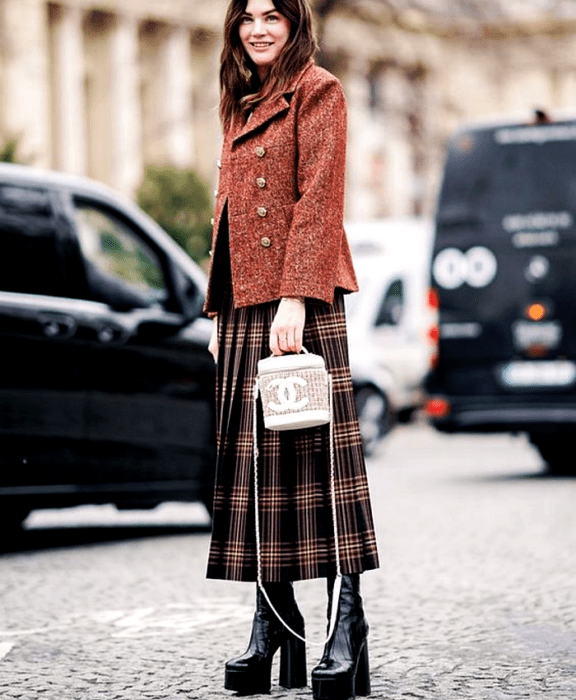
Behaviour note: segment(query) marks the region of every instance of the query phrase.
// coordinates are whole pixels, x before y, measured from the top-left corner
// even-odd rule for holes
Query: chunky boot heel
[[[273,658],[278,649],[281,649],[280,670],[280,685],[289,688],[306,687],[306,671],[305,644],[290,634],[274,613],[262,592],[257,588],[256,610],[249,644],[245,654],[226,662],[224,685],[226,689],[235,691],[241,695],[266,694],[270,692],[271,684],[271,670]],[[273,605],[292,628],[304,634],[304,621],[296,604],[291,583],[266,583],[265,589]]]
[[[369,662],[368,645],[365,643],[360,654],[356,671],[355,682],[355,692],[357,696],[369,696],[371,692],[370,676],[369,671]]]
[[[305,643],[295,637],[286,629],[285,634],[281,647],[279,685],[285,688],[300,688],[307,686],[306,658]],[[303,626],[300,634],[304,637],[304,630]]]
[[[327,643],[320,663],[312,672],[312,681],[313,699],[318,700],[352,700],[358,695],[367,697],[370,693],[370,686],[368,648],[367,644],[368,626],[365,619],[359,589],[359,575],[343,575],[342,585],[338,607],[336,627],[332,636]],[[329,598],[328,610],[330,611],[334,580],[328,580]]]

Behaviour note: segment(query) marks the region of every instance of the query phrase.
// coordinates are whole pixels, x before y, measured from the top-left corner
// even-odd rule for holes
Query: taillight
[[[532,358],[542,358],[547,356],[550,352],[550,347],[546,345],[542,344],[534,343],[526,347],[525,352],[526,356]]]
[[[441,418],[447,416],[451,410],[451,405],[449,401],[442,397],[432,397],[426,402],[425,411],[427,415],[433,418]]]
[[[440,337],[438,322],[439,296],[437,290],[431,287],[428,291],[428,306],[432,323],[427,332],[426,338],[431,348],[429,359],[429,364],[432,369],[436,368],[438,364],[438,353],[439,335]]]

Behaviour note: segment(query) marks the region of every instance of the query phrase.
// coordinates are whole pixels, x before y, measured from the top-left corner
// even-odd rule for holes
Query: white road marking
[[[0,643],[0,660],[1,660],[7,656],[10,652],[14,646],[14,644],[10,643]]]

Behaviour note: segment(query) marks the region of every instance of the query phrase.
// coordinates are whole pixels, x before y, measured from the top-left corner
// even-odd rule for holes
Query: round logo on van
[[[485,287],[493,281],[497,272],[497,261],[495,255],[487,248],[483,246],[475,246],[464,252],[456,248],[447,248],[438,253],[434,261],[432,272],[438,285],[446,289],[455,289],[466,283],[470,286],[476,288]]]

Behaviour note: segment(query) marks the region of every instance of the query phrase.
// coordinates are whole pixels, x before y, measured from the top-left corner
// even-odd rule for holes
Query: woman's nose
[[[262,18],[256,18],[254,22],[253,29],[253,34],[259,36],[257,35],[261,35],[265,33],[265,29],[264,24]]]

